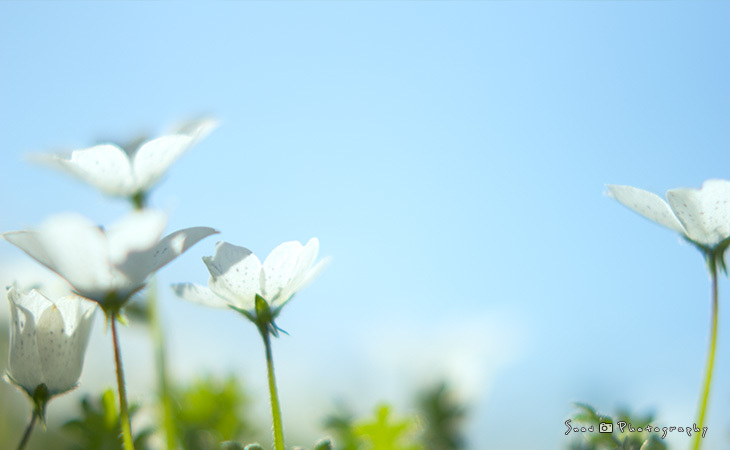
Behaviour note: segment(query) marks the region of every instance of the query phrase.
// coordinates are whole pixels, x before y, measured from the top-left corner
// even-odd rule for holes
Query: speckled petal
[[[103,232],[98,226],[84,217],[74,214],[64,214],[52,217],[44,222],[38,231],[26,231],[6,233],[4,237],[32,257],[67,280],[79,293],[88,298],[99,301],[112,285],[112,275],[110,270],[107,250],[107,242]]]
[[[180,283],[171,285],[173,290],[179,297],[192,302],[211,307],[220,308],[227,308],[230,302],[215,294],[211,289],[192,283]]]
[[[652,221],[683,234],[687,233],[677,218],[667,202],[655,194],[647,191],[630,186],[612,185],[607,185],[610,193],[614,198],[624,205]]]
[[[138,150],[134,156],[133,163],[133,168],[135,179],[135,185],[137,190],[148,191],[162,176],[167,170],[193,143],[193,137],[184,135],[170,135],[158,138],[143,144]]]
[[[140,286],[146,281],[147,277],[161,268],[179,256],[205,237],[218,233],[215,229],[207,227],[193,227],[173,232],[161,240],[151,248],[138,252],[133,252],[128,255],[124,262],[116,267],[119,272],[124,274],[130,286]]]
[[[272,306],[277,307],[285,303],[302,287],[305,280],[317,257],[319,249],[319,242],[317,238],[311,238],[301,250],[296,258],[289,282],[283,287],[281,293]]]
[[[33,158],[38,161],[46,163],[54,167],[59,168],[76,177],[94,186],[106,194],[116,196],[128,196],[134,193],[132,166],[126,152],[118,146],[110,144],[103,144],[88,148],[73,151],[70,156],[48,155],[40,155]]]
[[[700,189],[681,188],[668,191],[667,196],[670,205],[686,229],[688,238],[696,242],[711,247],[730,237],[730,182],[725,180],[707,180]]]
[[[288,299],[283,297],[287,295],[287,289],[296,271],[298,259],[304,248],[300,242],[296,241],[289,241],[281,244],[274,249],[267,257],[263,265],[263,272],[265,275],[265,291],[262,296],[268,301],[270,305],[274,306]]]
[[[258,258],[250,250],[224,242],[219,242],[216,246],[216,251],[214,257],[204,257],[203,259],[211,275],[208,285],[216,294],[229,300],[230,303],[242,309],[253,311],[255,304],[255,295],[260,291],[260,282],[261,264]]]
[[[12,381],[31,394],[43,381],[40,360],[36,344],[36,317],[39,316],[48,301],[40,294],[31,292],[27,299],[21,299],[21,293],[12,286],[8,292],[8,299],[10,303],[11,315],[11,337],[8,364],[8,374]]]

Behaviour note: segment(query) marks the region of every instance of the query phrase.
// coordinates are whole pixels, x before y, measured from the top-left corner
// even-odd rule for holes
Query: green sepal
[[[144,210],[147,204],[148,192],[146,191],[139,191],[129,197],[129,199],[133,206],[135,210]]]
[[[694,241],[685,236],[685,239],[700,250],[703,254],[708,265],[710,272],[713,272],[713,266],[720,269],[726,276],[728,274],[727,265],[724,256],[726,251],[730,245],[730,237],[711,247]]]
[[[47,387],[44,383],[39,384],[33,393],[32,398],[34,406],[33,414],[39,419],[45,431],[46,428],[46,420],[45,422],[46,408],[47,404],[51,397],[51,396]]]
[[[258,294],[255,295],[255,311],[253,314],[251,311],[228,304],[228,306],[232,309],[240,313],[257,326],[257,327],[261,333],[267,333],[272,335],[275,337],[279,337],[279,332],[281,332],[288,335],[289,333],[277,326],[274,321],[280,311],[280,308],[272,310],[266,300]]]
[[[257,294],[256,293],[255,300],[255,308],[257,319],[259,325],[269,324],[273,322],[274,316],[268,304],[264,298]]]
[[[249,320],[255,324],[257,324],[257,321],[254,315],[249,311],[229,304],[228,306],[232,309],[238,312],[243,315]]]

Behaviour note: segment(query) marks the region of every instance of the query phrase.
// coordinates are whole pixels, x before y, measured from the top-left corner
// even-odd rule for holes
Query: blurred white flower
[[[265,300],[274,318],[296,292],[303,288],[319,274],[329,259],[322,260],[314,264],[318,254],[319,243],[317,238],[311,238],[304,247],[299,241],[290,241],[281,244],[270,253],[263,264],[250,250],[224,242],[217,242],[215,256],[202,258],[210,273],[208,288],[196,284],[188,283],[176,284],[172,286],[176,294],[187,300],[215,307],[232,307],[247,314],[253,320],[256,316],[256,295]]]
[[[137,140],[125,146],[108,143],[74,151],[69,155],[58,155],[54,154],[36,155],[33,159],[60,169],[92,185],[107,195],[125,197],[132,197],[146,194],[177,159],[194,144],[209,134],[217,125],[217,121],[209,118],[184,123],[172,133],[149,141]]]
[[[608,185],[609,192],[616,200],[645,217],[657,223],[680,233],[693,243],[707,249],[713,250],[730,237],[730,181],[715,179],[704,181],[701,189],[680,188],[667,191],[667,201],[652,193],[644,190],[629,186]]]
[[[200,240],[218,231],[207,227],[194,227],[177,231],[160,240],[166,221],[165,215],[157,211],[133,212],[104,230],[85,217],[73,214],[64,214],[48,218],[38,230],[9,232],[2,235],[5,239],[65,279],[79,295],[97,302],[104,308],[118,302],[120,307],[135,292],[142,288],[150,275],[174,259]]]
[[[52,301],[35,290],[24,292],[12,286],[7,293],[11,311],[11,337],[7,377],[9,381],[26,391],[31,398],[40,384],[45,384],[50,397],[63,393],[76,387],[82,370],[91,325],[96,308],[94,304],[72,294]]]

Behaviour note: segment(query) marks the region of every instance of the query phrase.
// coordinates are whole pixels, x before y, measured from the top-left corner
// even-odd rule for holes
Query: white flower
[[[174,259],[200,240],[218,231],[204,227],[187,228],[173,233],[160,240],[166,221],[165,214],[155,211],[143,211],[133,213],[106,229],[101,228],[83,216],[68,214],[51,217],[36,231],[16,231],[3,234],[4,238],[47,267],[66,279],[79,295],[100,303],[102,307],[112,297],[122,304],[135,292],[142,288],[150,275]]]
[[[94,304],[72,294],[52,301],[35,290],[26,293],[14,287],[9,287],[8,296],[12,318],[10,347],[7,376],[9,381],[25,390],[32,398],[36,389],[43,383],[47,387],[49,396],[60,394],[76,387],[81,373],[91,325],[96,308]]]
[[[217,126],[217,122],[212,119],[203,119],[184,124],[171,134],[147,141],[136,141],[126,146],[108,143],[74,151],[69,155],[38,155],[34,159],[60,169],[94,186],[107,195],[125,197],[130,197],[146,193],[162,177],[169,167],[188,149],[205,136]]]
[[[715,179],[704,181],[701,189],[680,188],[667,191],[667,202],[656,195],[644,190],[629,186],[608,185],[609,193],[621,203],[647,218],[657,223],[680,233],[692,242],[706,249],[714,249],[730,237],[730,181]]]
[[[274,317],[291,297],[315,278],[327,263],[327,258],[314,265],[319,245],[317,238],[311,238],[305,246],[297,241],[284,242],[271,252],[263,263],[248,249],[223,242],[217,242],[215,256],[202,258],[210,273],[208,288],[195,284],[188,283],[176,284],[172,286],[177,295],[191,301],[214,307],[232,307],[246,312],[252,317],[256,317],[256,295],[262,297],[267,303]]]

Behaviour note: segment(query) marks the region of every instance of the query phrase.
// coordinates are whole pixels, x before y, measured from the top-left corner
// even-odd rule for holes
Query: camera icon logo
[[[598,428],[599,433],[612,433],[613,429],[613,424],[611,423],[606,423],[600,422]]]

